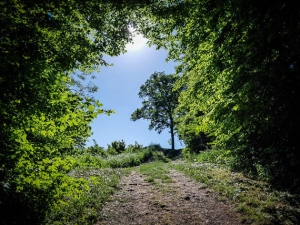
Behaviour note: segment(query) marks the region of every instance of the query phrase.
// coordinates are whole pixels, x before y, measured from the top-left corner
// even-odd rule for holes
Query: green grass
[[[140,151],[132,153],[124,153],[116,155],[113,155],[106,158],[104,158],[101,156],[93,155],[89,154],[85,154],[74,157],[75,162],[74,164],[74,168],[92,167],[93,168],[123,168],[135,166],[139,165],[147,161],[153,156],[153,152],[149,149],[145,149]]]
[[[60,203],[49,212],[46,219],[45,224],[53,225],[68,225],[75,224],[82,225],[93,224],[97,221],[100,216],[100,211],[104,204],[109,198],[112,193],[117,189],[120,178],[122,176],[126,173],[126,170],[118,169],[109,169],[111,168],[97,169],[81,168],[70,172],[70,176],[87,181],[89,188],[83,190],[82,194],[71,198],[65,198],[61,199]]]
[[[204,163],[178,162],[170,164],[170,166],[175,169],[183,172],[197,181],[206,184],[211,189],[219,194],[219,199],[222,201],[230,200],[234,203],[239,212],[241,212],[245,220],[254,224],[284,224],[289,225],[296,224],[300,224],[300,200],[299,195],[292,195],[286,192],[280,192],[272,189],[267,183],[246,178],[240,173],[231,172],[228,168],[209,163]]]
[[[207,162],[216,164],[220,165],[229,166],[232,162],[231,150],[219,149],[210,149],[212,150],[202,151],[200,154],[196,155],[196,161],[201,162]]]
[[[168,174],[169,172],[168,164],[162,161],[157,161],[149,163],[143,164],[136,168],[134,169],[136,170],[147,177],[144,180],[152,184],[156,187],[162,190],[162,192],[166,192],[170,189],[169,188],[166,184],[173,182],[171,178],[170,178]]]
[[[61,199],[60,203],[48,213],[45,223],[50,225],[51,224],[59,225],[78,224],[82,225],[93,224],[97,221],[100,216],[100,211],[104,204],[109,198],[112,193],[118,188],[118,184],[121,177],[126,174],[126,170],[118,169],[109,169],[111,168],[97,169],[81,168],[70,172],[70,176],[87,181],[89,187],[83,191],[81,195],[71,198],[67,198]]]
[[[148,179],[159,180],[164,183],[168,183],[173,181],[171,179],[168,175],[169,170],[166,163],[159,161],[155,161],[157,162],[153,162],[140,165],[137,169],[139,172],[148,177]]]

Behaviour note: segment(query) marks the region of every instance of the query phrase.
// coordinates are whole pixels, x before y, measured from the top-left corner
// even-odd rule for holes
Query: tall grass
[[[153,155],[153,151],[150,149],[145,149],[140,151],[129,153],[123,153],[116,155],[109,156],[105,158],[101,156],[88,154],[85,154],[74,157],[75,160],[74,167],[75,168],[89,167],[96,168],[123,168],[135,166],[139,165],[149,160]]]
[[[125,170],[105,168],[103,169],[98,169],[78,168],[69,173],[69,175],[77,179],[83,180],[87,184],[87,188],[85,185],[79,186],[76,188],[82,188],[82,191],[79,195],[70,197],[63,197],[57,205],[50,210],[45,220],[45,224],[50,225],[72,225],[70,224],[87,225],[94,224],[100,216],[100,212],[103,205],[118,186],[119,181],[121,177],[125,172]]]
[[[106,160],[108,167],[115,168],[122,168],[136,166],[140,165],[142,163],[146,162],[153,156],[153,152],[150,149],[146,149],[141,151],[133,153],[125,153],[113,156],[108,157]]]

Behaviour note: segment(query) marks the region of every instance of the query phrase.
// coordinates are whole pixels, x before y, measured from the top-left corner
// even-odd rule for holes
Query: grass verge
[[[170,167],[183,172],[197,181],[206,184],[211,189],[215,191],[220,195],[220,199],[225,201],[229,199],[235,203],[238,211],[242,213],[244,220],[256,224],[286,224],[284,225],[300,224],[300,196],[290,194],[290,193],[273,190],[267,183],[246,178],[240,173],[231,172],[228,168],[209,163],[195,163],[180,161],[176,161],[170,164]]]
[[[84,180],[88,183],[88,188],[85,188],[81,194],[75,197],[61,199],[60,203],[48,213],[45,224],[50,225],[71,225],[75,224],[82,225],[93,224],[97,221],[100,216],[100,212],[103,205],[109,198],[112,193],[117,189],[121,176],[125,175],[126,170],[120,169],[102,168],[104,169],[79,168],[72,171],[69,175],[75,178]]]

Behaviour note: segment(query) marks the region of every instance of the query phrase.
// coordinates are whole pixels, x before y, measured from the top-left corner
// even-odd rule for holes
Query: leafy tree
[[[99,113],[111,113],[102,109],[101,103],[93,99],[89,92],[96,89],[92,86],[85,87],[81,85],[81,80],[86,78],[91,72],[108,63],[103,60],[103,55],[117,55],[124,51],[126,43],[131,39],[127,26],[132,23],[132,10],[137,6],[131,1],[113,1],[80,0],[68,1],[0,1],[1,10],[0,15],[0,119],[0,201],[1,223],[6,224],[40,224],[48,208],[59,203],[58,199],[63,196],[77,195],[80,190],[72,192],[69,188],[81,186],[82,180],[73,180],[66,174],[72,165],[72,160],[66,156],[74,147],[81,146],[90,135],[91,131],[89,124]]]
[[[173,91],[174,84],[178,78],[172,75],[167,75],[163,72],[154,72],[150,77],[140,88],[139,97],[145,99],[142,103],[143,104],[142,108],[139,108],[131,114],[131,120],[135,121],[142,118],[145,119],[150,120],[149,129],[150,130],[154,129],[160,133],[166,128],[170,128],[171,140],[172,149],[174,149],[174,131],[175,133],[174,111],[178,104],[178,98],[181,90]]]
[[[209,149],[212,142],[214,138],[210,136],[210,137],[205,133],[194,128],[199,127],[197,117],[202,116],[200,115],[204,114],[196,110],[191,110],[182,104],[179,104],[175,111],[177,116],[175,120],[176,122],[176,128],[180,139],[184,141],[186,147],[189,149],[190,153],[200,153],[200,151],[203,151]],[[181,101],[180,97],[179,100]]]
[[[140,28],[147,37],[151,39],[151,43],[169,49],[169,54],[168,58],[178,60],[177,72],[181,77],[177,85],[184,85],[188,88],[180,96],[180,105],[187,107],[193,116],[194,110],[203,112],[202,116],[196,116],[193,128],[195,132],[204,132],[216,137],[214,144],[219,147],[224,147],[232,150],[236,160],[236,166],[254,174],[267,174],[268,178],[276,182],[299,188],[300,184],[298,168],[300,164],[299,124],[300,84],[299,74],[300,56],[299,52],[300,40],[299,36],[300,6],[295,0],[283,1],[256,0],[252,1],[235,0],[231,1],[213,0],[187,1],[158,1],[145,8],[143,13],[148,15],[141,18]]]

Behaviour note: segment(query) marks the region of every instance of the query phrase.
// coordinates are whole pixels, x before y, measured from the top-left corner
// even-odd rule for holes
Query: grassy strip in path
[[[292,195],[286,192],[280,192],[271,189],[266,183],[245,178],[241,173],[234,173],[226,168],[222,168],[217,165],[209,163],[194,163],[179,161],[175,161],[170,164],[171,167],[179,171],[183,172],[197,181],[206,184],[211,189],[220,194],[220,200],[224,200],[229,199],[236,203],[238,211],[244,215],[244,219],[254,224],[283,224],[285,225],[300,224],[300,200],[299,195]]]
[[[157,161],[149,163],[143,164],[136,168],[137,171],[142,174],[146,176],[145,182],[146,181],[147,181],[154,185],[155,187],[161,189],[162,193],[166,193],[170,191],[170,188],[168,184],[173,182],[169,175],[169,170],[168,163],[160,161]]]
[[[140,165],[137,169],[140,173],[147,176],[146,181],[147,181],[155,185],[159,185],[160,181],[162,183],[168,183],[172,182],[172,179],[168,176],[169,168],[166,166],[169,165],[165,163],[160,161],[156,161],[154,162],[148,163]]]

